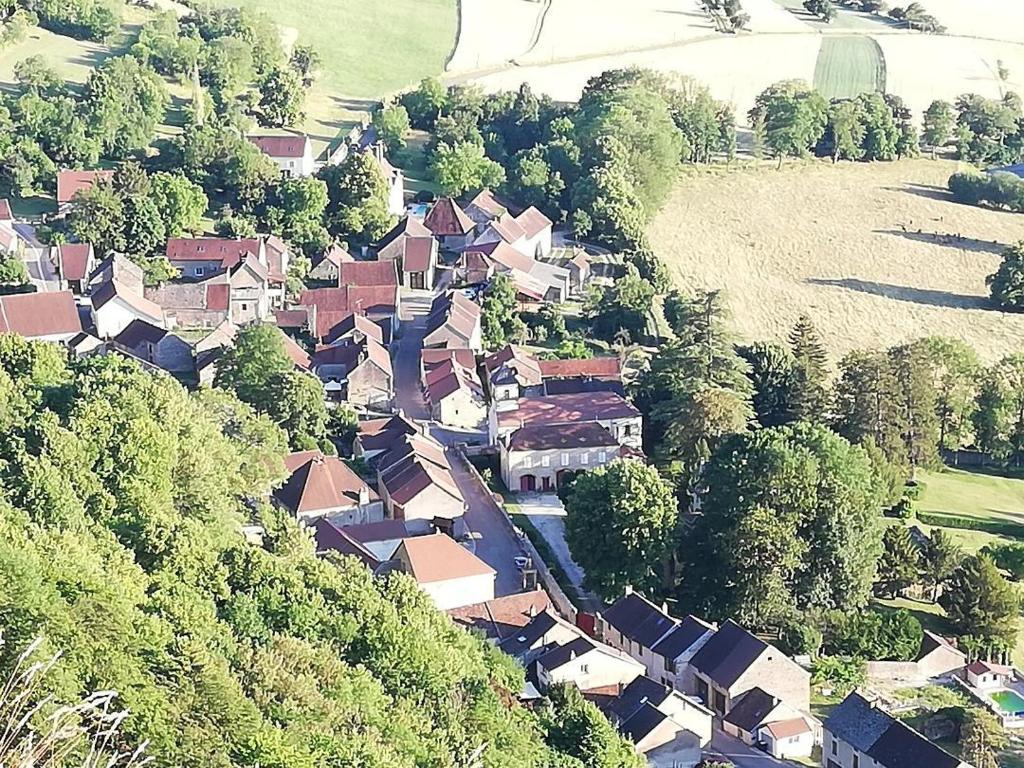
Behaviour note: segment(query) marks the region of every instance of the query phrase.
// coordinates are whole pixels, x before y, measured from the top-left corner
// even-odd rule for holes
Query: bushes
[[[927,525],[966,530],[973,530],[1016,538],[1024,539],[1024,524],[1015,523],[1010,521],[1002,521],[988,520],[937,512],[919,512],[917,516],[920,522]]]
[[[1020,212],[1024,212],[1024,180],[1014,174],[1006,172],[996,172],[984,174],[968,172],[953,174],[948,181],[948,186],[956,201],[973,205],[980,205]]]
[[[120,4],[103,0],[30,0],[24,3],[27,9],[37,14],[41,26],[53,32],[80,39],[103,41],[110,37],[120,27]]]

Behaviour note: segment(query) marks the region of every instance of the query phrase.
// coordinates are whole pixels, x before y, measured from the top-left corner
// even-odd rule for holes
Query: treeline
[[[354,559],[325,560],[315,556],[310,538],[291,521],[257,502],[283,475],[284,436],[271,422],[220,389],[190,395],[169,377],[154,376],[115,356],[68,363],[59,347],[0,335],[0,389],[4,401],[0,454],[5,493],[0,508],[0,623],[5,641],[0,651],[0,680],[37,635],[46,638],[38,653],[64,652],[37,692],[70,703],[93,691],[115,689],[128,714],[117,740],[133,748],[146,740],[155,765],[175,768],[258,765],[291,768],[352,765],[384,768],[470,764],[531,768],[636,768],[641,762],[594,706],[571,691],[558,690],[533,710],[517,705],[524,672],[514,661],[453,624],[406,575],[376,579]],[[246,541],[239,528],[254,510],[265,531],[262,547]]]

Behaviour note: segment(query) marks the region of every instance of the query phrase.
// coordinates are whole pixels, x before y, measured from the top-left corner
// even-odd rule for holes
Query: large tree
[[[924,112],[923,121],[922,142],[930,148],[934,159],[937,150],[947,145],[952,138],[955,121],[952,105],[948,102],[940,100],[934,100]]]
[[[130,55],[109,59],[93,72],[85,86],[83,102],[91,129],[99,139],[107,156],[125,158],[132,152],[148,145],[155,135],[156,126],[162,120],[170,98],[163,80],[157,73]]]
[[[972,420],[976,441],[979,448],[1000,460],[1009,461],[1019,467],[1024,456],[1024,354],[1015,354],[1003,358],[982,374],[976,402],[977,407],[972,416]]]
[[[379,165],[370,153],[353,152],[339,165],[326,165],[317,176],[326,183],[328,198],[326,210],[326,226],[332,237],[344,239],[352,245],[371,243],[382,237],[395,222],[388,208],[388,189],[387,182]]]
[[[880,594],[890,598],[899,596],[905,590],[918,582],[921,570],[921,553],[911,537],[908,529],[900,524],[888,526],[883,537],[883,554],[879,562],[877,588]]]
[[[497,274],[492,279],[483,294],[481,322],[484,345],[487,349],[496,349],[510,342],[518,342],[525,331],[525,324],[519,316],[515,288],[511,278],[506,274]]]
[[[763,142],[773,156],[778,158],[779,166],[785,156],[805,157],[821,138],[826,128],[828,105],[822,96],[801,80],[788,80],[773,84],[759,94],[749,114],[752,124],[757,126],[763,137]]]
[[[749,346],[739,348],[738,352],[750,365],[750,378],[754,391],[752,402],[758,422],[765,427],[778,426],[790,422],[795,374],[794,369],[794,358],[788,349],[778,344],[767,342],[759,342]]]
[[[652,593],[663,590],[668,558],[673,548],[677,519],[677,506],[671,488],[659,475],[656,469],[634,460],[616,460],[605,466],[579,475],[571,485],[566,500],[566,539],[574,559],[585,571],[587,584],[605,598],[614,599],[628,584]]]
[[[1002,252],[1000,264],[996,272],[988,276],[986,281],[989,288],[992,301],[1001,308],[1013,311],[1019,311],[1024,310],[1024,242],[1006,247]]]
[[[794,421],[807,421],[826,422],[830,411],[830,402],[828,360],[826,349],[817,330],[809,316],[801,314],[789,335],[789,343],[794,362],[792,391],[789,401],[788,419]]]
[[[633,746],[620,735],[596,706],[585,698],[576,686],[569,684],[559,684],[552,687],[547,693],[545,706],[541,709],[541,717],[547,726],[549,743],[554,747],[578,759],[584,768],[643,768],[646,764],[645,759],[637,753]]]
[[[1015,589],[999,572],[992,560],[986,554],[967,557],[951,575],[939,600],[956,632],[974,639],[984,651],[990,654],[1007,651],[1013,648],[1017,636],[1020,599]]]

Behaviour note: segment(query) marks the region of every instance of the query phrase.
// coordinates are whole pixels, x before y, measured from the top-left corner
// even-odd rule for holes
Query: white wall
[[[769,753],[776,758],[785,759],[793,757],[805,757],[810,756],[814,745],[813,733],[809,732],[777,741],[764,728],[762,732]]]
[[[625,686],[645,672],[643,665],[631,659],[625,659],[596,650],[577,657],[555,670],[547,670],[542,667],[537,672],[543,687],[558,683],[573,683],[582,690],[615,685]]]
[[[119,297],[114,297],[109,300],[98,309],[93,308],[92,313],[97,335],[100,339],[108,339],[118,335],[135,319],[142,319],[154,323],[153,319],[138,314],[133,310]]]
[[[445,610],[480,603],[494,599],[494,573],[420,584],[421,589],[429,595],[439,610]]]

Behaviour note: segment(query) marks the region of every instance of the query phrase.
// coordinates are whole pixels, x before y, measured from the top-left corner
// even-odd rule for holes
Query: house
[[[355,260],[342,246],[333,245],[313,263],[308,276],[310,280],[338,284],[340,264]]]
[[[447,610],[494,599],[494,584],[496,571],[444,533],[435,534],[404,539],[395,551],[394,558],[401,563],[402,569],[416,580],[422,590],[428,594],[439,610]]]
[[[507,488],[525,492],[552,492],[577,473],[603,466],[620,456],[620,445],[609,431],[595,421],[563,424],[526,426],[504,434],[498,440],[501,474]]]
[[[194,371],[193,349],[191,345],[177,334],[142,319],[135,318],[119,334],[111,339],[113,348],[122,350],[136,358],[171,373],[185,373]]]
[[[359,286],[347,285],[341,287],[308,289],[301,292],[298,303],[300,307],[306,307],[310,314],[313,335],[320,343],[331,344],[336,340],[340,325],[352,314],[362,314],[380,326],[383,332],[383,343],[388,345],[398,329],[400,308],[400,289],[396,286]]]
[[[24,250],[25,240],[17,230],[10,204],[8,199],[0,198],[0,251],[11,254],[21,258]]]
[[[73,296],[69,291],[0,295],[0,333],[14,333],[28,339],[56,342],[66,344],[83,332],[83,328]]]
[[[591,276],[591,268],[590,259],[587,253],[581,249],[575,249],[573,255],[564,262],[562,266],[569,271],[570,283],[570,289],[573,294],[582,294]]]
[[[497,445],[503,436],[527,426],[565,426],[586,422],[596,422],[611,434],[620,445],[639,450],[641,437],[642,418],[640,412],[623,397],[612,391],[528,397],[492,402],[489,415],[490,444]]]
[[[311,370],[323,383],[327,395],[336,400],[343,400],[366,409],[389,410],[394,396],[394,375],[389,351],[373,338],[367,337],[360,343],[318,347],[312,356]]]
[[[193,281],[173,281],[144,289],[146,298],[161,306],[169,317],[173,318],[178,326],[188,328],[214,327],[227,320],[237,325],[263,321],[271,317],[271,295],[268,269],[254,255],[248,254],[225,271],[219,271],[204,279]]]
[[[113,254],[99,262],[89,276],[87,288],[90,293],[109,282],[116,282],[121,286],[142,295],[144,290],[144,274],[141,267],[126,257],[119,254]]]
[[[521,252],[509,244],[496,233],[493,240],[477,241],[464,249],[468,253],[476,253],[494,266],[496,272],[508,274],[519,292],[525,294],[521,301],[532,303],[543,301],[558,303],[565,301],[570,293],[570,270],[551,263],[538,260]]]
[[[434,285],[436,268],[438,261],[438,243],[433,237],[409,237],[404,239],[404,251],[400,259],[401,280],[403,287],[416,290],[431,290]]]
[[[492,642],[499,643],[512,635],[516,635],[536,617],[550,608],[551,604],[548,594],[538,585],[536,589],[526,592],[499,597],[494,599],[453,609],[447,611],[448,615],[459,625],[468,630],[479,632]]]
[[[88,277],[95,269],[94,249],[90,243],[63,243],[52,247],[51,259],[55,265],[61,289],[71,290],[75,295],[82,295],[85,291]]]
[[[399,284],[395,263],[391,261],[352,261],[340,263],[339,268],[339,286],[386,286],[393,287]]]
[[[551,648],[538,656],[534,662],[535,674],[539,690],[543,691],[555,684],[570,683],[575,685],[584,693],[619,695],[626,686],[645,672],[643,665],[620,651],[581,634],[571,641]]]
[[[489,189],[483,188],[465,207],[465,212],[476,226],[477,232],[481,232],[490,222],[510,213],[509,204],[502,201]]]
[[[117,280],[112,280],[92,290],[90,299],[92,319],[98,337],[102,339],[111,339],[117,336],[129,326],[134,320],[139,319],[158,327],[167,327],[168,323],[162,307]]]
[[[374,523],[346,526],[342,526],[326,517],[314,518],[310,524],[313,530],[317,554],[323,555],[329,553],[355,556],[371,569],[375,570],[393,559],[396,549],[409,534],[402,521],[387,519]]]
[[[291,255],[282,240],[274,236],[259,236],[252,238],[172,238],[167,241],[166,255],[171,265],[178,269],[183,279],[205,280],[216,274],[230,271],[251,254],[267,273],[266,279],[269,302],[276,307],[283,306],[285,295],[285,283]]]
[[[495,272],[494,264],[483,253],[471,251],[462,251],[453,266],[453,284],[460,286],[472,286],[485,284],[492,278]]]
[[[273,312],[273,322],[280,329],[300,334],[304,333],[309,334],[311,331],[310,315],[308,307],[300,307],[296,309],[275,309]]]
[[[311,176],[315,171],[315,166],[311,143],[309,137],[305,135],[250,135],[246,138],[258,148],[276,164],[284,177],[303,176]]]
[[[459,291],[450,291],[439,295],[433,301],[428,315],[423,343],[423,348],[467,348],[477,351],[482,349],[481,307]]]
[[[543,379],[586,378],[590,378],[621,382],[622,376],[621,362],[617,356],[600,356],[586,359],[567,359],[539,360],[537,364]]]
[[[530,667],[535,659],[555,647],[567,644],[586,635],[581,629],[558,616],[550,605],[532,617],[519,629],[504,636],[498,646],[503,652],[515,658],[525,667]]]
[[[642,674],[631,682],[611,704],[608,713],[610,721],[633,743],[638,754],[645,755],[649,766],[672,768],[697,765],[702,757],[702,748],[711,741],[714,714],[701,704]]]
[[[830,714],[823,724],[822,755],[821,762],[822,768],[971,768],[971,766],[950,754],[907,725],[888,714],[876,704],[855,691],[847,696]]]
[[[368,338],[383,346],[384,341],[384,330],[377,324],[362,314],[352,313],[345,317],[332,329],[331,344],[335,346],[340,345],[363,345]]]
[[[792,708],[803,712],[809,710],[810,673],[773,646],[758,638],[731,620],[727,620],[704,644],[689,662],[694,674],[694,693],[719,716],[727,715],[741,695],[758,686]]]
[[[520,347],[510,344],[484,358],[483,368],[487,378],[491,402],[514,401],[526,393],[527,389],[541,385],[543,380],[538,362],[534,356]]]
[[[113,178],[115,172],[111,170],[79,171],[62,171],[57,172],[56,187],[56,200],[59,211],[66,211],[68,206],[78,193],[90,189],[100,181],[110,182]]]
[[[366,147],[364,151],[370,152],[380,168],[388,187],[388,213],[393,216],[401,216],[405,209],[405,192],[403,171],[390,163],[385,154],[385,147],[383,141],[376,141]]]
[[[522,247],[525,252],[537,258],[547,257],[552,251],[552,232],[553,222],[535,207],[530,206],[516,217],[516,222],[524,232],[525,240]]]
[[[452,528],[463,516],[466,508],[466,502],[452,474],[443,446],[428,436],[407,434],[399,438],[390,448],[375,459],[378,475],[378,490],[391,517],[403,520],[412,533],[429,532],[436,524]]]
[[[389,417],[359,421],[358,430],[353,443],[353,456],[371,462],[377,457],[389,450],[405,436],[419,434],[420,430],[400,413]]]
[[[446,426],[469,430],[476,430],[487,424],[487,406],[482,386],[474,367],[465,367],[454,358],[450,358],[445,362],[436,366],[424,376],[423,383],[426,401],[430,409],[432,418]]]
[[[476,369],[476,354],[472,349],[461,347],[463,348],[439,348],[421,349],[420,354],[420,379],[425,382],[429,374],[448,363],[452,363],[467,369]]]
[[[967,658],[965,653],[954,646],[944,638],[928,630],[924,629],[920,651],[915,659],[920,675],[931,678],[944,676],[967,665]]]
[[[437,200],[431,208],[424,219],[423,224],[440,243],[445,249],[458,251],[468,246],[472,241],[475,224],[452,198],[444,197]]]
[[[325,455],[316,450],[293,453],[285,458],[285,466],[290,474],[284,484],[272,493],[276,502],[300,520],[327,518],[337,526],[362,525],[384,521],[384,506],[377,493],[338,457]]]
[[[964,671],[968,684],[980,690],[992,689],[1005,686],[1008,679],[1012,680],[1013,676],[1012,668],[979,660],[967,665]]]
[[[715,627],[691,615],[678,619],[670,616],[665,605],[658,607],[628,586],[623,596],[610,607],[595,616],[595,634],[606,643],[630,655],[645,665],[648,675],[663,685],[669,685],[684,693],[692,693],[694,689],[693,676],[688,663],[715,632]]]
[[[760,688],[756,687],[740,695],[732,708],[723,720],[723,730],[741,740],[747,745],[761,747],[774,757],[781,759],[810,756],[816,741],[815,733],[819,725],[817,721],[803,714]]]
[[[404,258],[408,239],[433,239],[433,233],[418,219],[406,215],[374,245],[378,260],[400,261]]]
[[[495,236],[514,247],[523,254],[535,258],[547,257],[552,249],[552,232],[553,222],[532,205],[514,216],[509,204],[502,202],[488,188],[480,191],[466,207],[465,212],[474,223],[481,243],[494,241]]]

